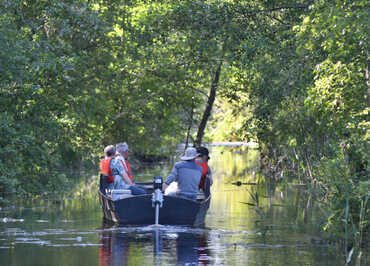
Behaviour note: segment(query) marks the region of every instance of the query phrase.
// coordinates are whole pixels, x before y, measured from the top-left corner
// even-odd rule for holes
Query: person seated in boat
[[[193,200],[197,200],[198,188],[202,173],[202,167],[194,162],[199,155],[194,147],[190,147],[186,149],[184,156],[179,157],[182,161],[176,163],[173,168],[170,174],[167,178],[163,185],[163,191],[173,182],[177,182],[178,186],[177,191],[168,195],[176,195],[180,197],[184,197]]]
[[[116,148],[112,145],[110,145],[104,148],[104,158],[101,159],[100,164],[100,170],[103,175],[104,180],[107,185],[106,189],[126,189],[126,183],[131,186],[132,182],[124,170],[122,165],[120,161],[115,158],[116,154]]]
[[[128,155],[128,148],[129,150],[127,143],[123,142],[125,143],[120,143],[116,144],[116,159],[119,160],[125,172],[131,181],[132,183],[128,189],[130,190],[133,195],[138,195],[147,194],[146,190],[136,185],[133,179],[133,176],[129,162],[127,161]]]
[[[205,147],[201,147],[203,146],[197,148],[197,153],[198,151],[199,155],[195,160],[195,163],[201,166],[202,168],[202,174],[199,185],[199,189],[200,189],[204,191],[208,190],[208,194],[209,192],[209,187],[213,184],[212,173],[210,168],[208,164],[208,160],[210,159],[209,154],[209,150]]]

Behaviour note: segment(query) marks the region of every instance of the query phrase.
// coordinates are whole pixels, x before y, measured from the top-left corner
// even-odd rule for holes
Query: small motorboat
[[[206,215],[210,205],[211,196],[209,187],[209,183],[206,182],[206,190],[198,192],[197,201],[180,197],[167,195],[163,195],[161,191],[162,185],[162,177],[155,177],[153,182],[146,182],[136,183],[136,185],[145,188],[148,194],[140,195],[132,195],[130,190],[106,190],[105,175],[100,175],[99,200],[103,210],[104,215],[104,219],[122,225],[148,225],[153,224],[199,226],[204,224]]]

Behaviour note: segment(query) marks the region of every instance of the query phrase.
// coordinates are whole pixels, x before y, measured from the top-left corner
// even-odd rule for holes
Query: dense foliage
[[[363,236],[369,237],[369,142],[368,17],[369,5],[367,0],[347,1],[283,1],[217,1],[144,1],[102,0],[84,1],[3,0],[0,5],[0,174],[0,193],[23,192],[31,193],[62,188],[69,183],[71,175],[66,169],[76,170],[97,158],[105,145],[126,140],[135,153],[146,158],[168,152],[188,134],[193,142],[216,140],[256,141],[260,144],[263,163],[268,174],[279,180],[294,176],[319,188],[321,201],[326,202],[330,214],[326,229],[356,243],[361,243]]]
[[[266,171],[277,179],[284,179],[290,176],[298,176],[301,181],[309,183],[319,188],[319,197],[327,206],[330,216],[325,229],[343,239],[348,263],[355,252],[361,258],[360,246],[364,244],[363,238],[369,239],[369,215],[368,200],[370,195],[369,150],[369,124],[368,36],[368,21],[367,16],[369,9],[368,1],[313,1],[307,8],[300,12],[283,9],[268,18],[265,29],[275,34],[265,34],[265,43],[258,49],[259,55],[247,63],[239,72],[240,85],[246,87],[246,96],[242,108],[240,102],[235,110],[250,108],[251,116],[245,117],[242,128],[255,136],[261,145],[262,159]]]

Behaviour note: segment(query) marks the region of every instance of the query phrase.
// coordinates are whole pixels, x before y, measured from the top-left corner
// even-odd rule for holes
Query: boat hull
[[[155,209],[152,205],[152,194],[132,196],[114,201],[105,195],[99,190],[99,198],[104,214],[104,218],[115,223],[130,225],[146,225],[155,223]],[[210,204],[210,196],[204,200],[200,201],[194,201],[178,197],[164,195],[163,205],[159,210],[159,224],[180,225],[198,226],[204,224],[206,214]]]

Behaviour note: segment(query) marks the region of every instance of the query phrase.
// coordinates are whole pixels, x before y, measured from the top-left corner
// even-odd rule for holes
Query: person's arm
[[[126,172],[127,171],[124,171],[120,174],[122,178],[125,182],[126,183],[131,186],[132,186],[136,185],[131,181]]]
[[[177,169],[176,165],[175,165],[172,170],[170,174],[167,178],[165,182],[164,182],[162,186],[162,190],[165,191],[166,189],[172,182],[177,181],[178,172]]]
[[[209,180],[210,181],[210,185],[214,184],[213,183],[212,174],[211,169],[212,168],[208,167],[208,171],[206,175],[206,176]]]
[[[134,185],[128,176],[122,164],[119,160],[116,160],[116,162],[115,166],[117,169],[119,173],[119,174],[126,184],[133,186]]]

